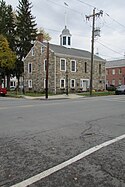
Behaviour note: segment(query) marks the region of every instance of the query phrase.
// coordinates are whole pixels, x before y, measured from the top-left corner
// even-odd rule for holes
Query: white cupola
[[[72,34],[71,36],[69,29],[68,30],[66,25],[65,28],[63,30],[61,35],[60,36],[60,45],[63,46],[70,48],[71,46],[71,38]]]

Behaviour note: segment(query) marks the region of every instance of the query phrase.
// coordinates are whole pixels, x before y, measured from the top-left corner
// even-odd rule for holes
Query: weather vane
[[[65,9],[65,27],[67,24],[67,9],[66,9],[68,6],[69,5],[65,2],[64,1]]]

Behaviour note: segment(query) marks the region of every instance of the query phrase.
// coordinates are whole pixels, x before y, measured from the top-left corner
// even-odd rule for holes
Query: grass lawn
[[[115,95],[115,91],[104,91],[102,92],[94,92],[93,91],[92,96],[102,96]],[[23,97],[24,94],[21,92],[12,91],[8,91],[7,94],[8,97],[14,97],[18,98]],[[26,96],[36,97],[45,96],[45,93],[40,93],[26,92],[25,95]],[[83,92],[81,93],[76,93],[77,95],[88,96],[89,98],[90,94],[89,92]],[[49,94],[51,93],[47,94],[50,96],[51,95],[55,95],[53,94]]]
[[[92,96],[102,96],[115,95],[115,91],[105,91],[101,92],[92,92]],[[85,93],[81,93],[78,95],[89,96],[90,96],[90,93],[88,92],[83,92]]]

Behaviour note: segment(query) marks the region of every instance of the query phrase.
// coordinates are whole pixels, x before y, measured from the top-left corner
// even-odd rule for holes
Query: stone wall
[[[73,92],[77,92],[77,91],[81,90],[80,81],[82,79],[86,79],[90,81],[90,75],[91,65],[91,61],[88,59],[84,59],[68,57],[63,56],[66,60],[66,65],[67,63],[66,69],[68,72],[68,79],[69,85],[68,83],[69,91]],[[105,88],[105,62],[95,61],[94,60],[93,77],[93,89],[98,90],[104,90]],[[66,72],[62,71],[60,71],[60,58],[62,58],[61,56],[57,56],[56,59],[56,82],[57,92],[60,92],[60,79],[62,78],[66,79]],[[70,67],[70,61],[72,60],[76,60],[76,72],[71,72]],[[76,80],[75,89],[71,89],[70,86],[70,81],[71,79],[75,79]],[[99,65],[101,62],[101,74],[99,74]],[[85,61],[87,64],[87,72],[85,72]]]
[[[75,57],[70,57],[63,55],[56,54],[52,51],[50,49],[49,56],[49,67],[48,76],[49,88],[49,92],[56,93],[65,93],[65,89],[61,89],[60,86],[60,79],[66,79],[66,72],[64,71],[60,71],[60,58],[65,58],[66,60],[66,69],[68,72],[68,86],[69,92],[76,92],[80,90],[81,89],[80,82],[81,79],[85,79],[90,81],[90,75],[91,63],[90,59],[86,59]],[[44,46],[39,42],[38,42],[34,45],[33,49],[34,51],[34,55],[32,55],[32,48],[31,50],[27,56],[24,61],[24,81],[25,89],[26,91],[30,90],[31,91],[44,92],[45,90],[44,85],[44,81],[46,78],[46,73],[44,70],[44,61],[46,58],[46,46]],[[104,90],[105,88],[105,62],[103,61],[94,61],[93,76],[93,89],[98,90]],[[72,60],[76,60],[76,72],[71,72],[70,65],[70,61]],[[74,89],[70,88],[70,81],[71,79],[75,79],[76,83]],[[32,63],[32,72],[30,75],[28,72],[28,63]],[[32,88],[28,88],[28,80],[32,80]],[[85,61],[87,64],[87,72],[85,72]],[[99,64],[101,64],[101,73],[99,73]],[[41,54],[41,45],[44,51]]]

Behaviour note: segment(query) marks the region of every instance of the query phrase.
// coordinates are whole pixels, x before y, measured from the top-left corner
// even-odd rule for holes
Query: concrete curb
[[[25,96],[24,94],[23,98],[33,100],[58,100],[71,99],[77,99],[82,98],[85,96],[74,95],[76,94],[72,94],[70,95],[66,96],[68,95],[60,95],[48,96],[48,99],[45,98],[45,96],[37,97]]]

